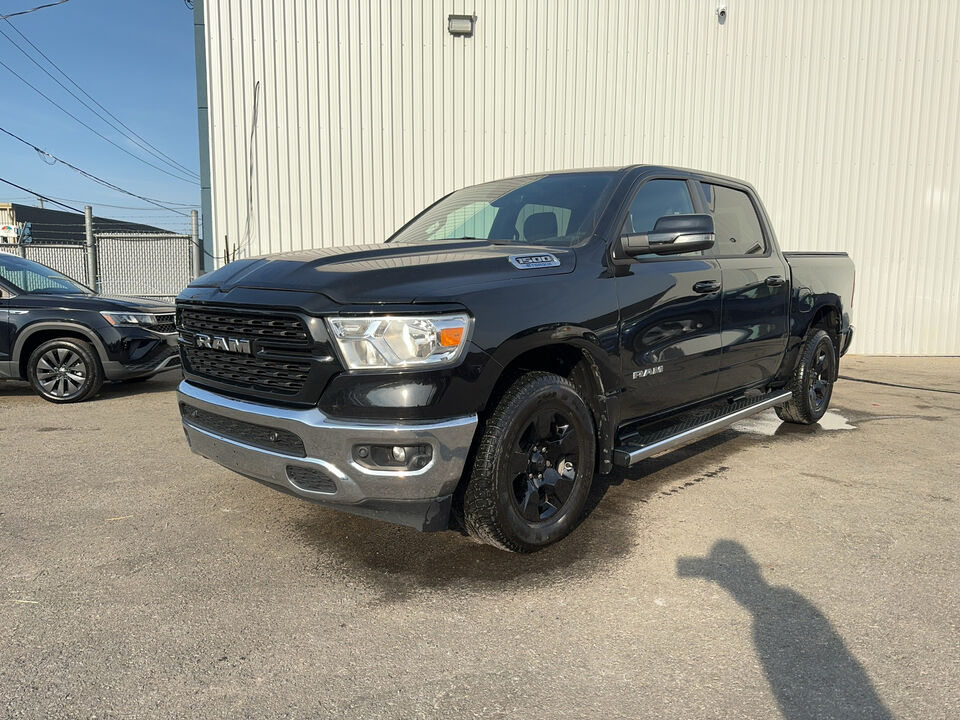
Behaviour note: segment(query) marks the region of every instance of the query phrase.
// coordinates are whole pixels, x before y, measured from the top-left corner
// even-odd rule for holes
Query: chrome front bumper
[[[299,409],[283,408],[234,399],[202,389],[185,381],[180,384],[178,395],[185,432],[192,451],[245,476],[268,483],[301,497],[352,512],[412,526],[422,530],[445,529],[451,496],[459,482],[477,425],[477,415],[423,423],[409,422],[383,424],[348,422],[331,419],[315,408]],[[373,470],[356,462],[353,455],[354,447],[365,444],[392,445],[431,445],[432,457],[426,466],[417,470]],[[305,456],[258,447],[240,438],[241,432],[216,431],[191,416],[194,409],[226,419],[217,426],[230,429],[230,421],[239,421],[239,428],[252,426],[291,433],[302,441]],[[333,481],[329,491],[306,490],[291,478],[291,468],[302,468]]]

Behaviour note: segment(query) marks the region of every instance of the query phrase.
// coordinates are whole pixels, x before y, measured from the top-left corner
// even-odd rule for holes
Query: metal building
[[[647,162],[693,167],[744,178],[758,187],[786,249],[847,250],[858,264],[854,352],[893,354],[960,354],[960,3],[955,0],[661,0],[396,0],[196,1],[195,11],[205,244],[209,253],[222,256],[225,243],[241,257],[307,247],[381,241],[420,208],[453,189],[477,182],[538,170]],[[451,14],[475,17],[471,36],[450,33]]]

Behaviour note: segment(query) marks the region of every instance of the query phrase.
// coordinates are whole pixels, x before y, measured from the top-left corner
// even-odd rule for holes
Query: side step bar
[[[702,416],[701,422],[685,429],[681,429],[687,423],[681,423],[677,426],[645,437],[641,435],[632,441],[614,449],[613,463],[618,466],[627,467],[647,458],[713,434],[741,420],[775,406],[788,402],[791,397],[791,392],[779,392],[773,395],[762,396],[745,406],[741,403],[735,403],[725,413]],[[668,434],[675,429],[674,434]]]

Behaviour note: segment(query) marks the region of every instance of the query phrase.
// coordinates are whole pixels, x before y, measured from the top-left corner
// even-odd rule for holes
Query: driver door
[[[661,256],[645,254],[629,265],[627,273],[616,278],[621,315],[620,350],[624,399],[624,418],[638,418],[706,399],[715,393],[721,353],[721,270],[718,262],[698,251],[681,255]],[[685,178],[648,179],[637,190],[620,233],[649,233],[661,216],[695,213],[691,184]]]

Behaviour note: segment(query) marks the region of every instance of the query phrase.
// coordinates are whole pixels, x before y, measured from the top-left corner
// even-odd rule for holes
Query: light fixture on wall
[[[473,15],[466,15],[450,14],[448,17],[448,30],[450,34],[456,37],[472,37],[474,34],[474,30],[477,17]]]

